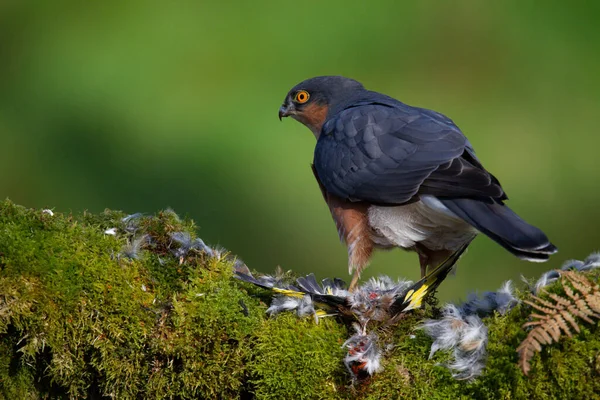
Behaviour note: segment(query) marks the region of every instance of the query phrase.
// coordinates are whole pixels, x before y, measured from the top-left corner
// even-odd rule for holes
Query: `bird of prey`
[[[355,288],[362,270],[367,266],[374,249],[402,248],[418,253],[423,278],[428,269],[439,265],[472,240],[481,232],[521,259],[538,262],[546,261],[557,249],[541,230],[527,223],[504,204],[507,197],[498,180],[483,167],[466,137],[451,119],[435,111],[408,105],[386,95],[368,90],[355,80],[339,76],[321,76],[302,81],[289,91],[279,111],[279,118],[291,117],[308,127],[317,139],[312,168],[336,225],[341,240],[347,244],[350,274],[354,273],[350,288]]]

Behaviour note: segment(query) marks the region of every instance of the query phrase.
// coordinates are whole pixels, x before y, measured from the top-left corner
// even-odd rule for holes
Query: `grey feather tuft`
[[[457,346],[460,339],[461,330],[464,324],[462,311],[454,305],[448,304],[442,310],[443,315],[441,319],[437,320],[427,320],[419,327],[422,329],[434,340],[430,351],[429,358],[432,358],[435,353],[439,350],[448,350]]]
[[[472,380],[481,374],[485,366],[486,350],[488,339],[488,330],[478,315],[471,315],[466,317],[465,322],[458,345],[454,350],[454,360],[447,366],[452,372],[454,379],[467,380]]]
[[[506,281],[498,291],[494,292],[485,292],[480,297],[476,294],[470,294],[466,302],[460,306],[465,315],[469,315],[476,314],[482,316],[486,316],[496,311],[503,315],[519,303],[519,301],[514,294],[514,290],[511,281]]]
[[[359,287],[353,292],[349,293],[348,300],[352,311],[362,325],[366,324],[369,320],[380,321],[384,321],[390,317],[389,310],[394,301],[408,289],[414,283],[411,281],[400,279],[394,282],[391,278],[385,276],[381,276],[377,278],[371,278],[363,285]]]
[[[142,247],[148,243],[150,238],[148,234],[144,234],[144,235],[131,239],[127,245],[122,249],[121,254],[123,256],[130,259],[137,259],[141,258],[141,251]]]
[[[521,302],[515,295],[513,286],[511,280],[506,281],[496,293],[496,311],[503,315],[509,312],[513,308]]]
[[[565,262],[559,270],[553,270],[545,272],[530,289],[532,293],[537,295],[543,288],[551,284],[560,278],[561,272],[562,271],[574,270],[580,272],[589,271],[600,267],[600,253],[591,253],[584,261],[576,260],[569,260]]]
[[[488,330],[480,318],[496,312],[505,314],[517,305],[519,301],[514,294],[514,290],[511,281],[506,281],[497,292],[486,292],[482,295],[471,294],[466,302],[461,305],[447,304],[442,311],[442,318],[437,320],[427,320],[420,326],[433,340],[429,357],[431,359],[438,350],[452,350],[453,360],[445,366],[452,371],[453,378],[464,380],[472,380],[481,374],[485,366],[486,350],[488,338],[487,334]]]
[[[390,277],[382,275],[376,278],[374,277],[369,279],[361,288],[366,291],[389,292],[395,292],[395,293],[403,291],[413,284],[413,282],[409,280],[399,279],[397,281],[393,281]]]
[[[470,380],[480,375],[485,365],[486,349],[488,337],[486,327],[478,315],[466,315],[461,308],[451,304],[444,307],[442,319],[436,320],[427,320],[420,326],[434,341],[431,347],[429,359],[439,350],[453,350],[453,360],[447,366],[452,372],[453,378]]]
[[[582,271],[596,268],[600,267],[600,252],[595,252],[597,253],[593,253],[589,256],[588,256],[584,262],[586,267],[586,269],[580,269],[580,271]]]
[[[213,255],[213,250],[204,243],[202,239],[198,238],[194,239],[193,240],[189,232],[176,232],[170,234],[170,236],[172,243],[177,243],[179,247],[171,250],[174,256],[178,258],[185,257],[189,252],[193,250],[202,251],[211,256]]]
[[[314,318],[317,324],[320,316],[317,313],[314,304],[310,295],[305,295],[301,298],[281,295],[275,297],[266,312],[270,315],[275,315],[287,311],[294,311],[298,317],[303,317],[311,314]]]
[[[381,351],[377,344],[378,337],[374,334],[367,335],[362,332],[358,332],[350,337],[343,345],[348,351],[344,359],[344,364],[355,381],[362,374],[372,375],[382,370],[381,361]]]
[[[539,293],[541,289],[551,284],[557,280],[560,276],[560,272],[556,270],[550,270],[552,271],[548,271],[541,275],[541,276],[538,280],[533,287],[532,292],[535,294]]]
[[[271,316],[286,311],[293,311],[299,316],[313,315],[317,322],[322,316],[335,315],[341,318],[351,318],[356,332],[343,345],[348,351],[343,361],[354,381],[373,374],[381,369],[382,348],[388,350],[393,344],[388,342],[378,346],[379,337],[370,328],[383,329],[392,325],[397,315],[389,311],[398,298],[405,299],[411,292],[420,288],[417,284],[401,279],[396,281],[384,276],[371,279],[351,292],[347,291],[345,283],[339,279],[323,279],[319,284],[313,274],[298,278],[294,285],[285,283],[285,275],[279,267],[275,276],[265,275],[254,278],[246,265],[234,266],[236,275],[241,280],[265,288],[272,289],[275,293],[272,303],[267,311]],[[497,291],[480,294],[470,294],[465,302],[457,305],[449,304],[443,307],[441,319],[424,321],[420,327],[432,340],[429,358],[434,357],[437,351],[448,351],[452,358],[444,366],[449,369],[455,379],[473,380],[482,374],[486,364],[488,336],[488,330],[482,319],[494,313],[506,314],[519,304],[511,281],[506,281]],[[594,253],[583,261],[567,261],[560,270],[547,271],[532,288],[537,291],[559,278],[562,270],[574,269],[584,271],[600,267],[600,253]],[[326,308],[331,314],[317,310],[317,306]]]
[[[128,215],[120,220],[123,223],[125,231],[130,233],[135,234],[139,228],[139,219],[143,217],[143,213],[136,213]]]

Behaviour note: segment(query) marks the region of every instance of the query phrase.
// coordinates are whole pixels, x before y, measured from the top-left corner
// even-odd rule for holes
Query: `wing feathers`
[[[418,194],[429,194],[441,197],[468,197],[486,199],[493,198],[504,199],[505,195],[497,180],[482,167],[470,150],[470,145],[462,133],[449,119],[435,112],[411,107],[400,103],[394,107],[389,104],[365,103],[343,110],[325,123],[315,151],[314,165],[320,180],[327,190],[341,198],[383,205],[397,205],[409,202]]]
[[[497,204],[487,204],[483,202],[468,199],[441,200],[444,205],[457,215],[518,257],[532,261],[545,261],[549,259],[549,255],[554,254],[557,250],[541,230],[527,223],[505,205]]]

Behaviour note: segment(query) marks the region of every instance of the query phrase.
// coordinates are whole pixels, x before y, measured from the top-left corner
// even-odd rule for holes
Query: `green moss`
[[[4,396],[9,399],[28,377],[43,378],[47,384],[39,390],[42,395],[63,395],[78,399],[94,393],[121,398],[142,397],[237,397],[242,392],[250,350],[246,342],[264,316],[257,301],[243,294],[233,279],[230,262],[206,258],[201,254],[193,254],[181,264],[168,253],[169,232],[192,231],[193,225],[168,212],[139,220],[139,231],[150,233],[152,240],[138,261],[119,256],[121,249],[133,238],[125,234],[114,237],[103,233],[107,228],[121,226],[122,213],[106,212],[98,216],[49,215],[5,202],[0,205],[0,340],[11,356],[3,358],[0,379]],[[244,302],[248,312],[243,312],[240,301]]]
[[[39,397],[39,394],[35,388],[34,377],[30,369],[24,368],[16,363],[16,359],[17,343],[15,337],[8,337],[0,342],[0,398],[13,399],[35,399]]]
[[[489,329],[488,360],[484,374],[473,382],[457,381],[439,364],[448,361],[450,355],[439,352],[429,361],[431,339],[414,327],[437,312],[433,306],[409,314],[396,325],[379,331],[381,342],[393,344],[382,359],[383,371],[353,387],[343,363],[343,342],[349,337],[348,327],[336,318],[325,318],[317,325],[312,318],[299,319],[290,313],[267,319],[265,312],[270,293],[233,279],[231,260],[212,258],[194,250],[182,259],[172,256],[172,232],[187,232],[195,236],[194,222],[181,219],[170,210],[138,219],[132,230],[124,231],[123,213],[107,211],[98,215],[50,215],[6,202],[0,202],[0,399],[55,398],[198,398],[417,399],[534,399],[597,398],[600,391],[600,338],[598,326],[581,324],[582,333],[549,346],[533,358],[530,376],[524,376],[518,367],[516,348],[527,334],[521,327],[532,310],[522,304],[505,316],[496,315],[483,319]],[[145,233],[151,237],[135,260],[122,256],[122,248]],[[103,234],[106,228],[121,228],[116,236]],[[559,284],[549,290],[560,293]]]
[[[264,322],[259,329],[254,346],[254,358],[249,367],[252,373],[253,391],[258,399],[301,399],[334,398],[338,392],[344,391],[347,380],[342,361],[344,354],[342,346],[348,335],[346,329],[333,319],[322,319],[318,325],[310,318],[305,318],[299,321],[295,315],[288,313]]]

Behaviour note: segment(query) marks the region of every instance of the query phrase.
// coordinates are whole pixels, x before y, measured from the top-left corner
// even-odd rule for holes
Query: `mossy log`
[[[125,214],[108,210],[100,214],[65,215],[27,209],[6,201],[0,203],[0,399],[57,398],[163,398],[352,399],[408,398],[413,399],[580,399],[600,397],[600,339],[597,325],[583,325],[580,334],[545,348],[532,359],[529,377],[518,368],[516,349],[528,333],[522,328],[532,310],[522,303],[505,316],[495,315],[483,319],[489,329],[488,360],[483,375],[472,381],[456,381],[442,364],[450,355],[439,352],[429,361],[431,339],[415,326],[436,312],[434,305],[410,313],[389,331],[394,347],[386,350],[382,372],[353,385],[344,364],[342,345],[349,335],[349,327],[335,317],[322,319],[317,325],[312,318],[300,319],[291,313],[269,318],[265,313],[271,294],[232,278],[233,258],[218,252],[193,251],[182,257],[172,253],[172,232],[187,232],[195,238],[195,224],[168,211],[139,219],[137,226],[123,227]],[[149,239],[136,244],[142,233]]]

